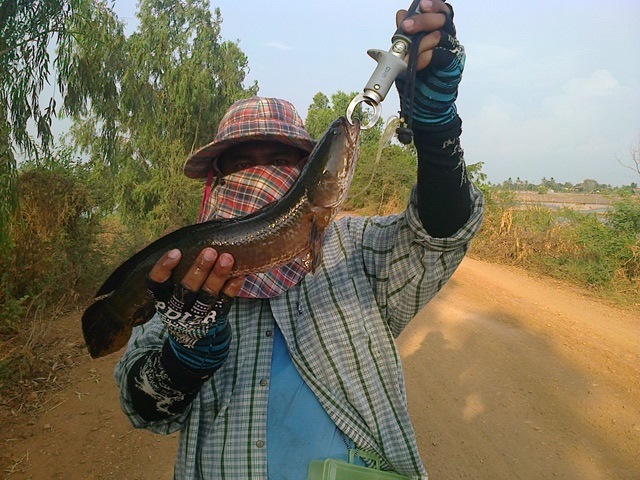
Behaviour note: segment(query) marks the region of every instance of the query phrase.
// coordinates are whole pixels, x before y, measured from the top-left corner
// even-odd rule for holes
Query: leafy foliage
[[[16,149],[23,151],[29,159],[40,155],[40,148],[45,155],[52,145],[51,122],[57,113],[55,96],[51,96],[42,106],[40,95],[49,80],[52,65],[58,69],[57,86],[63,92],[71,74],[91,61],[76,63],[77,57],[68,54],[78,43],[96,43],[95,34],[119,27],[112,13],[100,0],[45,0],[34,2],[15,0],[4,0],[0,5],[0,190],[2,201],[0,205],[0,246],[6,251],[9,246],[7,226],[13,210],[18,205],[15,184],[17,175],[16,160]],[[74,95],[79,101],[64,101],[65,111],[71,113],[86,106],[86,101],[104,92],[83,86]],[[62,46],[62,53],[51,60],[49,50],[52,45]],[[39,142],[34,141],[29,131],[29,125],[34,125]],[[92,78],[83,71],[81,75],[88,81]]]
[[[256,83],[246,89],[243,85],[248,68],[248,60],[235,43],[220,41],[221,16],[218,9],[212,17],[208,1],[196,0],[169,2],[158,0],[144,0],[139,3],[138,17],[140,21],[139,29],[125,40],[110,60],[116,68],[119,90],[118,104],[103,103],[104,112],[109,112],[113,135],[108,140],[100,130],[100,119],[93,111],[85,116],[77,116],[73,131],[74,142],[81,147],[111,186],[112,198],[108,205],[112,210],[116,206],[124,222],[148,230],[149,237],[194,221],[201,185],[186,178],[182,172],[184,160],[192,150],[212,140],[219,120],[231,103],[238,99],[253,95],[258,91]]]

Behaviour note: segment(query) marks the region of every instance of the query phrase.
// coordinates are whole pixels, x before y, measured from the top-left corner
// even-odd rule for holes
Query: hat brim
[[[186,160],[184,168],[184,172],[187,177],[196,179],[206,177],[214,162],[224,151],[233,146],[251,141],[268,141],[281,143],[295,147],[307,152],[311,153],[316,143],[314,140],[288,137],[280,135],[252,135],[239,138],[235,138],[212,142],[199,149]]]

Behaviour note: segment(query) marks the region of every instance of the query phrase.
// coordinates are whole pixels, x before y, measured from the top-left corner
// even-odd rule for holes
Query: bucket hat
[[[309,153],[313,150],[315,142],[304,128],[302,120],[293,105],[289,102],[275,98],[253,97],[235,102],[227,111],[220,123],[214,140],[198,150],[188,158],[184,167],[184,174],[190,178],[202,178],[207,176],[210,169],[221,154],[230,147],[247,141],[261,140],[278,142],[293,146]]]

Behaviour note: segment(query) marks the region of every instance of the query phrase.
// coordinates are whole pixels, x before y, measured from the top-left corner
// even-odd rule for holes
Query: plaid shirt
[[[404,214],[384,217],[346,217],[330,225],[323,247],[323,261],[318,270],[280,296],[269,299],[237,299],[228,318],[234,331],[228,360],[203,387],[186,412],[173,418],[147,423],[131,408],[125,375],[133,363],[147,352],[160,349],[168,334],[157,319],[135,329],[129,347],[116,367],[115,376],[120,387],[122,407],[134,426],[165,434],[182,430],[174,477],[181,479],[267,479],[266,413],[274,324],[278,324],[287,343],[293,363],[337,426],[359,447],[377,452],[384,460],[384,467],[418,478],[426,478],[426,473],[418,452],[413,428],[408,415],[401,362],[394,340],[417,313],[451,277],[466,252],[469,242],[480,226],[483,212],[482,193],[472,187],[473,207],[470,220],[450,238],[432,238],[423,230],[417,214],[415,188],[408,209]]]

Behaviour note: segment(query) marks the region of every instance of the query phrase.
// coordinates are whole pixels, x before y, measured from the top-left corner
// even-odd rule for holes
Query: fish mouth
[[[357,119],[353,119],[353,125],[350,121],[345,122],[344,129],[350,146],[356,146],[357,142],[359,142],[359,137],[361,126],[360,120],[356,118]]]

